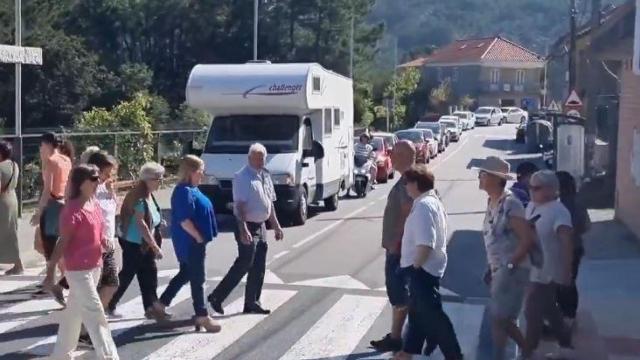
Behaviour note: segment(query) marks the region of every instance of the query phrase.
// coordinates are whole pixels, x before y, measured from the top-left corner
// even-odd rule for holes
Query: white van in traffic
[[[205,180],[200,189],[212,199],[217,211],[229,212],[232,201],[232,181],[234,174],[247,164],[247,154],[250,144],[257,142],[262,143],[267,149],[266,167],[272,175],[277,196],[276,207],[280,215],[296,225],[304,224],[308,215],[308,204],[322,201],[328,210],[337,210],[339,193],[351,187],[353,175],[353,93],[352,80],[327,70],[317,64],[272,64],[268,62],[231,65],[198,65],[191,71],[186,90],[187,103],[194,108],[205,110],[214,116],[201,157],[205,163]]]

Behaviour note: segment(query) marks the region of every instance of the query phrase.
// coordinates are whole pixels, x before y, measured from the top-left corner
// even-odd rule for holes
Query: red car
[[[377,178],[377,182],[382,183],[386,183],[390,179],[394,178],[394,172],[391,160],[391,147],[387,145],[387,142],[381,137],[376,137],[374,136],[372,140],[371,144],[376,154]]]
[[[416,149],[416,162],[423,164],[428,164],[433,156],[431,153],[429,144],[426,142],[424,132],[419,129],[409,129],[405,130],[402,130],[395,133],[398,139],[411,141],[415,145]]]

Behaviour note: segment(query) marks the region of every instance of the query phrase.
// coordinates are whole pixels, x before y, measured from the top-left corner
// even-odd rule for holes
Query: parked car
[[[500,110],[505,114],[507,123],[514,123],[519,124],[523,122],[523,121],[527,121],[529,116],[528,112],[516,107],[505,107]]]
[[[386,147],[391,151],[395,146],[396,142],[397,144],[398,138],[394,135],[396,134],[385,132],[374,132],[370,134],[373,137],[378,137],[382,138],[385,142]]]
[[[453,113],[453,115],[459,117],[461,120],[463,124],[463,129],[464,131],[474,129],[476,120],[475,115],[473,112],[467,111],[457,111]]]
[[[445,128],[441,123],[436,121],[437,122],[420,122],[416,123],[415,128],[418,129],[428,129],[432,131],[439,145],[438,151],[441,153],[445,151],[448,145],[449,141],[449,137],[447,132]]]
[[[439,121],[442,123],[444,121],[453,121],[461,132],[462,132],[463,128],[463,122],[458,116],[452,115],[447,115],[440,117]],[[448,127],[447,130],[448,132]]]
[[[438,142],[435,137],[431,129],[421,129],[422,132],[423,130],[425,140],[429,148],[430,154],[430,158],[436,158],[439,153],[438,149],[439,147]]]
[[[462,135],[462,131],[459,125],[453,120],[449,120],[445,119],[440,121],[446,128],[448,132],[449,136],[452,142],[453,141],[458,142],[460,139]]]
[[[495,107],[480,107],[475,111],[476,119],[476,124],[486,126],[497,125],[501,126],[505,120],[504,115],[500,109]]]
[[[371,143],[376,155],[375,163],[377,168],[377,177],[376,181],[380,183],[386,183],[390,179],[394,178],[394,172],[391,159],[391,149],[387,145],[383,137],[373,137]]]
[[[416,162],[424,164],[429,163],[431,156],[428,145],[425,141],[423,131],[419,129],[408,129],[396,132],[395,134],[399,140],[404,140],[411,141],[415,145],[416,149]]]

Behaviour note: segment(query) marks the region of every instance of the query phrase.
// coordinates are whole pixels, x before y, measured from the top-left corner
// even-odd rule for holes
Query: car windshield
[[[416,128],[421,129],[427,129],[431,130],[435,133],[439,133],[440,131],[440,123],[438,122],[433,122],[429,123],[419,123],[416,127]]]
[[[468,114],[464,113],[454,113],[454,115],[455,115],[461,119],[466,119],[468,118]]]
[[[492,109],[490,108],[480,108],[475,112],[478,114],[487,114],[491,113]]]
[[[396,135],[400,140],[406,140],[414,142],[414,143],[423,141],[423,136],[421,132],[419,131],[403,131],[396,133]]]
[[[383,143],[383,139],[379,137],[374,137],[371,142],[371,145],[375,151],[379,151],[383,149],[384,147]]]
[[[508,112],[512,109],[506,108],[501,108],[501,111],[504,112]]]
[[[448,128],[457,128],[457,124],[455,122],[451,121],[443,121],[442,123]]]
[[[424,135],[426,139],[433,139],[434,137],[433,132],[430,130],[423,130]]]
[[[298,151],[298,140],[300,121],[299,116],[287,115],[236,115],[216,117],[213,122],[207,141],[205,152],[210,153],[224,153],[239,154],[246,153],[251,144],[258,142],[264,145],[269,153],[290,153]]]

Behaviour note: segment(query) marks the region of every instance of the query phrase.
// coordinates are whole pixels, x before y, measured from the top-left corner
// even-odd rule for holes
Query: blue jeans
[[[204,288],[205,278],[205,265],[206,243],[200,244],[194,242],[191,246],[187,262],[180,262],[179,267],[179,272],[171,280],[168,286],[160,298],[160,302],[165,306],[169,306],[179,291],[186,283],[190,283],[191,291],[191,295],[193,302],[194,311],[196,316],[208,316],[208,311],[205,304]]]

